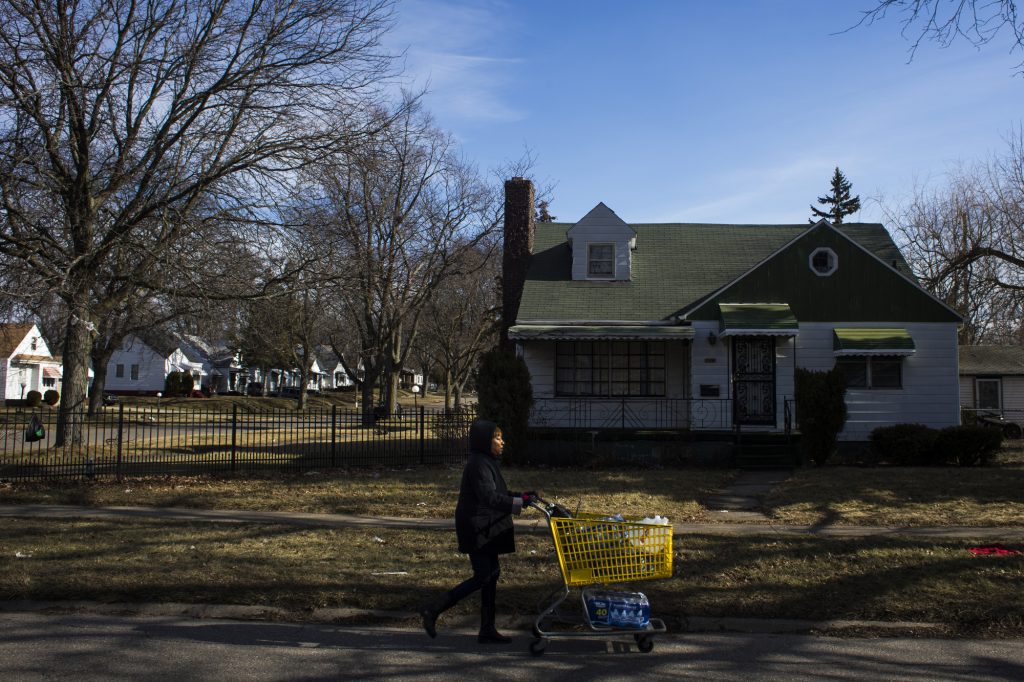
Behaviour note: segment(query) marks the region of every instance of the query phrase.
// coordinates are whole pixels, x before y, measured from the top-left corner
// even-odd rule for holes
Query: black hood
[[[497,426],[494,422],[483,420],[475,420],[471,425],[469,437],[469,449],[471,453],[483,454],[488,456],[492,456],[491,449],[491,442]]]

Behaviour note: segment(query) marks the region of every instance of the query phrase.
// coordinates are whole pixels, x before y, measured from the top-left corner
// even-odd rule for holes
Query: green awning
[[[690,340],[695,336],[692,326],[588,325],[540,325],[520,324],[510,327],[509,338],[516,340],[599,340],[603,339],[620,340]]]
[[[795,336],[798,332],[798,322],[788,304],[744,303],[742,304],[719,304],[721,336]]]
[[[915,351],[914,341],[905,328],[834,328],[834,355],[839,356],[890,355],[901,356],[912,355]]]

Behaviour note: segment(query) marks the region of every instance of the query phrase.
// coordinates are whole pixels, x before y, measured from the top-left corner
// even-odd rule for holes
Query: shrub
[[[847,411],[845,400],[846,382],[844,373],[838,368],[824,372],[819,372],[797,368],[795,372],[795,396],[797,417],[801,434],[800,449],[804,462],[811,461],[820,466],[824,464],[834,452],[838,435],[846,421]]]
[[[934,444],[935,456],[945,462],[954,462],[960,466],[986,466],[1002,445],[1003,434],[999,428],[979,426],[954,426],[945,428],[938,432]]]
[[[477,412],[479,417],[496,422],[502,429],[506,445],[504,458],[511,463],[521,463],[525,460],[528,422],[533,399],[530,375],[524,361],[513,354],[495,349],[483,355],[475,379],[478,396]]]
[[[177,397],[186,397],[190,395],[194,386],[194,380],[189,372],[173,371],[167,375],[165,383],[165,395]]]
[[[31,390],[25,395],[26,404],[30,407],[39,407],[42,402],[42,395],[39,391],[35,390]]]
[[[941,457],[936,458],[935,451],[936,438],[938,434],[936,430],[920,424],[898,424],[890,426],[876,428],[870,435],[871,448],[878,458],[890,464],[900,466],[920,466],[945,463]]]
[[[60,397],[58,392],[53,389],[49,389],[44,393],[43,398],[43,402],[51,406],[55,406],[59,401]]]

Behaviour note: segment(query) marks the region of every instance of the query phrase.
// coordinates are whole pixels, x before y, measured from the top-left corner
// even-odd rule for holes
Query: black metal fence
[[[197,474],[223,471],[252,472],[267,468],[308,470],[320,467],[376,466],[461,463],[466,455],[472,413],[420,408],[383,418],[365,417],[361,411],[333,408],[304,410],[249,410],[235,406],[229,411],[198,407],[194,409],[122,406],[89,417],[85,412],[74,414],[66,431],[72,436],[57,444],[57,410],[48,408],[0,410],[0,479],[63,478],[108,478],[160,474]],[[37,421],[42,426],[43,436],[36,441],[30,432]]]

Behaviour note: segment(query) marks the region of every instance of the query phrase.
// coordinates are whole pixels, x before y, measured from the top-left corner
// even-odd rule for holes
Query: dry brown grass
[[[367,469],[335,470],[294,475],[277,474],[272,477],[157,477],[124,481],[68,482],[9,482],[0,484],[0,504],[78,504],[94,506],[124,505],[333,513],[424,518],[452,518],[461,478],[461,467],[439,468]],[[526,468],[505,468],[505,478],[515,490],[535,490],[574,509],[642,516],[660,514],[680,523],[707,520],[707,513],[698,500],[729,481],[736,473],[722,470],[687,469],[626,471],[590,471]]]
[[[932,467],[881,467],[877,468],[827,467],[802,469],[765,499],[765,512],[780,523],[904,526],[1024,526],[1024,449],[1018,441],[1004,450],[993,466],[978,468]]]
[[[339,606],[411,611],[418,603],[470,574],[467,560],[455,552],[452,531],[372,529],[309,529],[271,525],[196,524],[143,519],[78,521],[0,518],[0,599],[213,603],[269,605],[296,610]],[[965,550],[972,543],[895,539],[845,540],[761,536],[741,538],[697,536],[676,541],[674,579],[634,584],[651,598],[653,612],[676,626],[687,616],[822,619],[914,620],[946,625],[950,633],[989,636],[1024,636],[1024,562],[1018,557],[975,557]],[[550,538],[545,533],[518,534],[519,552],[504,558],[498,598],[502,616],[535,613],[537,601],[562,584]],[[456,613],[468,614],[478,608],[475,597],[458,606]]]

